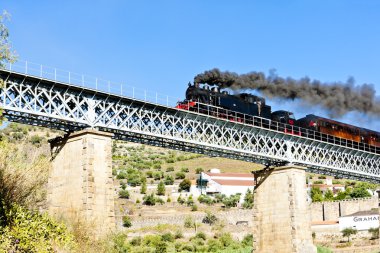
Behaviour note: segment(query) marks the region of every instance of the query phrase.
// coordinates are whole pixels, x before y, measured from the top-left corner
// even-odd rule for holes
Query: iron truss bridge
[[[288,163],[307,167],[310,172],[335,176],[339,178],[345,178],[380,183],[380,149],[340,139],[303,129],[301,133],[284,131],[284,125],[270,123],[267,119],[253,117],[251,122],[241,123],[204,114],[177,109],[172,106],[114,94],[80,86],[9,70],[0,70],[0,76],[6,84],[0,89],[0,105],[4,110],[4,114],[10,121],[68,131],[73,131],[87,128],[91,128],[113,133],[116,139],[131,141],[209,155],[225,157],[269,165]]]

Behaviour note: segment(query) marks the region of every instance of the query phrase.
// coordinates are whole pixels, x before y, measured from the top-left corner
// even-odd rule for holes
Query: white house
[[[339,217],[339,227],[340,231],[341,231],[346,228],[354,228],[358,230],[367,230],[371,228],[378,228],[379,226],[379,214],[378,210],[372,210],[370,211],[361,211],[354,213],[350,215]]]
[[[241,203],[244,199],[244,196],[249,188],[252,192],[254,188],[254,178],[253,174],[247,173],[222,173],[217,169],[213,169],[209,172],[202,172],[199,177],[196,185],[192,185],[190,192],[195,196],[199,196],[201,194],[205,194],[212,195],[220,193],[229,196],[239,193],[241,194]]]

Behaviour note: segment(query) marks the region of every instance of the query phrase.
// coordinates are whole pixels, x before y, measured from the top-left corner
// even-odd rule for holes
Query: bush
[[[33,135],[32,137],[31,135],[30,141],[33,145],[40,146],[42,143],[43,138],[37,135]]]
[[[186,176],[184,172],[178,172],[175,174],[175,178],[178,179],[184,179]]]
[[[200,173],[204,171],[203,168],[198,167],[197,169],[196,167],[196,174],[202,174]]]
[[[169,233],[164,233],[162,236],[162,240],[168,242],[172,242],[174,241],[174,237],[172,233],[168,232]]]
[[[173,185],[174,183],[174,178],[170,175],[166,175],[165,179],[164,180],[165,185]]]
[[[134,238],[130,241],[130,244],[133,246],[140,246],[142,242],[142,238],[139,236],[138,236]]]
[[[123,226],[128,228],[132,226],[132,224],[130,216],[123,216],[122,220],[123,222]]]
[[[252,246],[253,244],[253,236],[252,234],[248,234],[245,236],[244,237],[241,243],[245,246]]]
[[[195,238],[202,239],[202,240],[206,240],[207,238],[206,234],[203,232],[198,232],[195,236]]]
[[[223,199],[223,203],[227,208],[236,207],[238,202],[239,202],[240,198],[240,194],[237,194],[233,195],[229,196],[231,197],[227,197]]]
[[[167,167],[166,172],[170,172],[174,171],[174,167],[170,166],[171,167]]]
[[[191,211],[197,211],[198,210],[198,206],[196,205],[192,205],[191,207]]]
[[[184,179],[179,185],[179,190],[182,191],[190,191],[191,183],[192,182],[188,179]]]
[[[215,202],[214,201],[210,196],[204,195],[203,194],[199,196],[198,199],[199,202],[202,203],[209,205],[211,205]]]
[[[372,234],[371,240],[372,239],[378,239],[379,237],[379,227],[377,228],[371,228],[367,231]]]
[[[154,206],[156,203],[156,198],[153,193],[149,195],[145,195],[143,198],[143,204],[150,206]]]
[[[181,168],[181,172],[188,173],[189,171],[190,170],[186,167],[182,167],[184,168]]]
[[[183,238],[183,234],[182,231],[178,230],[177,230],[174,235],[175,240],[176,239],[180,239]]]
[[[350,240],[350,236],[352,235],[355,235],[357,232],[357,230],[353,228],[346,228],[341,231],[342,232],[342,236],[347,237],[349,243]]]
[[[215,224],[217,220],[218,220],[216,216],[210,212],[206,212],[206,216],[203,218],[202,223],[208,224],[211,225]]]
[[[243,208],[246,209],[252,209],[253,207],[254,201],[254,197],[253,192],[250,191],[250,189],[248,189],[245,195],[243,204]]]
[[[128,190],[120,190],[119,192],[119,196],[120,198],[129,199],[130,198],[130,194]]]
[[[160,181],[157,187],[157,195],[161,196],[165,195],[165,186],[164,182]]]
[[[141,186],[140,193],[142,194],[146,194],[147,190],[147,186],[146,182],[143,182]]]
[[[124,171],[119,171],[119,172],[116,177],[118,179],[126,179],[127,177],[127,173]]]
[[[187,228],[191,228],[195,227],[195,222],[192,216],[187,216],[185,219],[184,223],[184,227]]]
[[[57,250],[57,246],[60,247],[62,252],[71,252],[76,246],[73,236],[68,231],[64,224],[56,222],[45,214],[41,215],[36,212],[32,212],[15,204],[5,211],[6,220],[13,226],[3,226],[0,235],[0,249],[6,252],[53,252]]]

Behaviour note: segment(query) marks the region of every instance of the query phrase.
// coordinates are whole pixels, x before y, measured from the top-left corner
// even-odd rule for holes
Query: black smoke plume
[[[227,71],[223,72],[216,68],[197,75],[194,79],[194,83],[202,83],[219,86],[221,88],[227,88],[235,90],[241,90],[250,89],[259,91],[262,94],[270,98],[295,99],[299,99],[310,105],[320,106],[328,111],[333,116],[342,116],[348,112],[355,111],[380,116],[380,99],[376,96],[376,92],[372,84],[355,85],[352,77],[345,83],[336,82],[330,83],[323,83],[317,80],[312,80],[307,77],[297,80],[289,77],[283,78],[276,75],[273,70],[267,77],[263,72],[253,72],[241,75]]]

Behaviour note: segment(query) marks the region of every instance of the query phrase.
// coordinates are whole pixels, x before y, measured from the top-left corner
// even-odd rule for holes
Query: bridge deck
[[[0,76],[6,83],[5,87],[0,89],[0,104],[7,118],[12,121],[70,131],[86,128],[96,128],[100,130],[115,133],[115,138],[179,149],[216,156],[221,156],[266,164],[287,162],[306,167],[312,172],[380,183],[380,149],[361,143],[346,140],[304,129],[293,129],[300,132],[301,136],[284,132],[285,125],[278,123],[272,124],[266,119],[255,116],[251,124],[241,123],[215,117],[197,112],[190,112],[174,108],[170,106],[113,94],[106,92],[6,70],[0,70]]]

